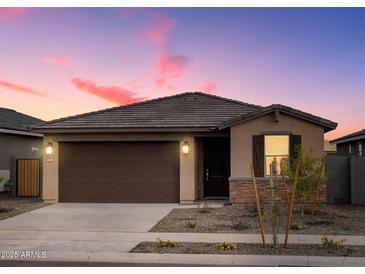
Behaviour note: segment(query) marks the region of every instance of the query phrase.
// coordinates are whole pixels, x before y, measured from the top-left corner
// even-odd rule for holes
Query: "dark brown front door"
[[[204,197],[221,197],[228,196],[229,192],[229,184],[228,180],[230,172],[230,147],[229,138],[205,138],[204,141]]]
[[[109,203],[156,203],[179,202],[179,142],[69,142],[60,144],[59,151],[59,202],[86,202]]]

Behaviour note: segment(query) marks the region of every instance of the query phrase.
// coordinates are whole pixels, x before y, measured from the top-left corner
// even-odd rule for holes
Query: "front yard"
[[[45,206],[47,205],[43,203],[40,198],[24,197],[13,197],[8,198],[5,192],[1,193],[0,194],[0,220],[6,219],[11,217],[25,213]]]
[[[151,229],[150,232],[190,232],[223,233],[260,233],[257,215],[257,211],[255,206],[239,205],[234,205],[217,208],[190,208],[174,209]],[[301,209],[298,205],[294,211],[293,223],[291,233],[327,235],[365,235],[365,207],[360,207],[349,205],[319,205],[313,216],[311,213],[311,207],[308,206],[303,219],[301,213]],[[286,205],[281,205],[280,212],[279,233],[285,233],[285,229],[287,221],[287,210]],[[264,213],[265,233],[271,233],[268,225],[267,216],[268,208],[263,208]]]
[[[365,246],[350,246],[342,245],[332,248],[325,248],[319,244],[297,244],[289,245],[286,250],[281,243],[275,248],[271,245],[267,245],[264,249],[261,244],[245,243],[241,243],[235,244],[235,249],[223,250],[220,248],[218,243],[196,243],[180,242],[176,243],[176,247],[161,247],[158,242],[142,242],[135,247],[129,252],[134,253],[155,253],[164,254],[168,253],[173,254],[222,254],[227,255],[231,254],[240,255],[282,255],[305,256],[330,256],[353,257],[365,257]]]

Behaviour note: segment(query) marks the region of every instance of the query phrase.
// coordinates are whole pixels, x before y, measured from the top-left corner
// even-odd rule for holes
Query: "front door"
[[[204,197],[228,197],[229,193],[229,184],[228,180],[230,172],[230,147],[229,138],[224,138],[205,138],[204,141]]]

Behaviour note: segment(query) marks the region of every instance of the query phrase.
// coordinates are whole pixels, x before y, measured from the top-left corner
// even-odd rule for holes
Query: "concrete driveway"
[[[174,208],[178,204],[56,204],[0,221],[0,251],[22,251],[47,252],[47,260],[57,260],[62,259],[82,261],[87,261],[93,253],[98,257],[104,256],[108,257],[112,254],[119,254],[127,252],[141,241],[149,239],[147,231]]]
[[[0,221],[0,230],[23,231],[72,231],[95,232],[146,232],[162,218],[170,212],[178,204],[73,204],[64,204],[62,203],[49,206],[20,215]]]

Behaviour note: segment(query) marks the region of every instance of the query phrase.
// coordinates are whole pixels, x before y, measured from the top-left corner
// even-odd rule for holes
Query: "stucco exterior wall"
[[[58,202],[59,163],[58,146],[58,142],[77,141],[153,141],[178,141],[180,144],[180,202],[186,204],[193,203],[198,196],[197,175],[198,166],[196,146],[196,139],[193,135],[186,133],[138,133],[134,134],[126,133],[109,133],[105,134],[46,134],[44,139],[43,152],[48,143],[51,142],[53,146],[53,155],[44,155],[43,166],[43,175],[44,179],[43,190],[43,200],[46,202]],[[189,154],[183,154],[181,148],[182,144],[186,141],[189,143]]]
[[[13,184],[13,191],[15,191],[16,185],[16,159],[41,159],[42,155],[42,138],[40,137],[0,133],[0,170],[10,170],[10,178]],[[32,148],[39,149],[37,150],[32,150]]]
[[[241,177],[244,178],[250,177],[250,166],[252,163],[252,135],[269,134],[292,134],[301,135],[302,146],[303,148],[312,149],[314,154],[319,156],[323,155],[324,140],[323,136],[324,132],[323,127],[314,124],[285,114],[279,114],[279,121],[275,121],[274,114],[270,114],[250,120],[243,123],[232,126],[230,130],[231,146],[231,178],[233,179]]]

